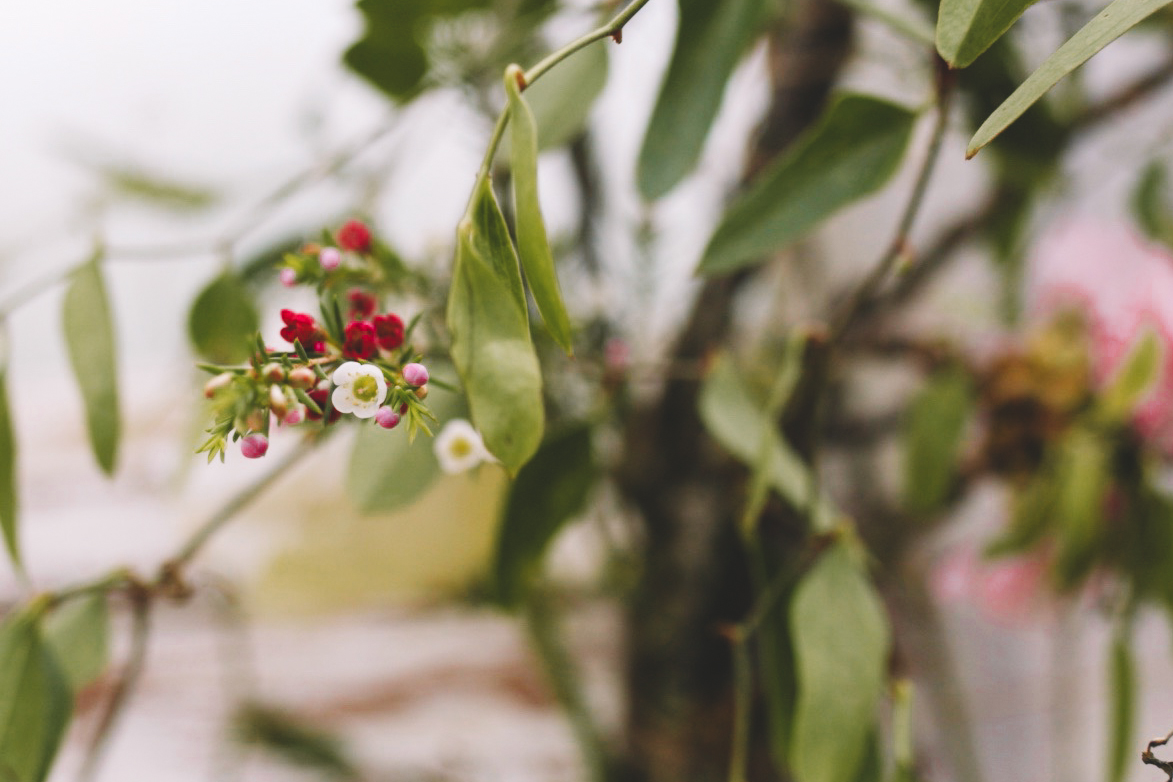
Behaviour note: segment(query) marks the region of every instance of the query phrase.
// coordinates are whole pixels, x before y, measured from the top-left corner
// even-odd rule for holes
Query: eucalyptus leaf
[[[527,307],[517,259],[502,215],[486,177],[479,180],[469,214],[458,227],[458,244],[447,312],[452,357],[466,392],[473,420],[488,448],[513,476],[532,457],[542,440],[544,425],[541,373],[529,330]]]
[[[7,385],[7,367],[0,368],[0,527],[8,554],[15,567],[19,570],[23,569],[19,543],[18,496],[16,469],[17,465],[17,448],[9,401]]]
[[[1133,757],[1136,726],[1136,675],[1130,637],[1131,623],[1127,620],[1122,620],[1111,641],[1109,680],[1111,688],[1108,734],[1107,768],[1105,778],[1109,782],[1125,782],[1130,761]]]
[[[941,57],[953,68],[965,68],[1003,35],[1035,0],[942,0],[938,16],[936,35],[936,46]]]
[[[43,782],[47,776],[72,714],[73,700],[66,677],[52,651],[43,639],[39,625],[40,610],[26,610],[11,614],[0,628],[0,779],[21,782]]]
[[[498,534],[494,559],[494,569],[497,599],[504,607],[515,608],[524,603],[531,581],[538,571],[545,550],[566,522],[581,511],[597,478],[597,473],[592,454],[591,427],[583,425],[546,438],[534,458],[521,469],[511,489]]]
[[[910,407],[905,437],[905,501],[911,511],[922,514],[930,513],[941,508],[947,500],[957,474],[958,453],[965,427],[972,405],[972,389],[969,377],[960,367],[937,373],[917,396]]]
[[[97,593],[70,601],[53,612],[45,622],[45,636],[64,672],[71,688],[75,692],[94,681],[104,672],[108,664],[108,632],[109,618],[106,594]]]
[[[881,188],[897,170],[907,148],[916,116],[903,107],[865,95],[845,94],[835,101],[820,122],[768,169],[761,174],[746,193],[729,207],[704,253],[698,272],[702,274],[723,274],[764,260],[768,254],[788,247],[840,209]]]
[[[796,782],[854,782],[865,771],[869,742],[876,728],[877,708],[885,689],[890,637],[884,609],[860,563],[842,539],[822,555],[797,586],[791,606],[790,620],[796,665],[798,689],[790,767]]]
[[[573,352],[570,322],[565,308],[545,227],[538,191],[537,148],[537,131],[534,118],[517,82],[523,71],[516,66],[510,66],[505,73],[505,85],[510,111],[512,178],[518,254],[535,303],[554,341],[569,354]]]
[[[259,318],[253,297],[244,281],[233,272],[225,272],[210,282],[194,300],[188,319],[188,333],[194,347],[200,357],[214,364],[235,364],[245,362],[251,354],[254,337],[259,327]]]
[[[1013,92],[982,124],[969,142],[966,155],[970,158],[996,137],[1053,87],[1060,80],[1081,65],[1114,40],[1173,0],[1114,0],[1058,49]]]
[[[82,394],[91,446],[98,463],[105,473],[112,474],[115,468],[121,425],[120,418],[115,338],[110,305],[100,265],[101,256],[97,254],[74,272],[64,299],[63,318],[66,343],[71,365]]]
[[[663,196],[694,168],[699,159],[711,126],[721,104],[726,85],[737,64],[763,26],[763,22],[774,4],[772,0],[679,0],[679,21],[675,48],[645,135],[637,165],[637,182],[641,195],[649,201]]]

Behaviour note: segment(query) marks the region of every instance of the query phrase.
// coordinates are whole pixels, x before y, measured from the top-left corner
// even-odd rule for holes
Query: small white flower
[[[435,438],[433,445],[435,455],[443,471],[449,474],[454,474],[466,471],[482,462],[496,460],[484,445],[481,435],[466,419],[453,419],[446,424],[443,429]]]
[[[374,365],[348,361],[339,366],[332,375],[332,380],[335,386],[331,399],[333,407],[341,413],[351,413],[360,418],[369,418],[374,416],[387,393],[387,383],[380,369]]]

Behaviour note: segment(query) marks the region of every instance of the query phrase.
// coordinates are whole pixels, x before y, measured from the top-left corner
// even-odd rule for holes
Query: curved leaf
[[[41,634],[39,626],[39,613],[23,611],[10,617],[0,628],[0,779],[14,779],[20,782],[42,782],[47,776],[72,713],[73,699],[65,676]]]
[[[16,473],[17,452],[7,387],[7,370],[6,365],[0,372],[0,530],[3,534],[5,545],[11,560],[18,570],[23,568],[19,544],[18,521],[18,495]]]
[[[108,297],[101,271],[99,254],[75,271],[65,296],[63,314],[65,335],[70,362],[82,393],[92,450],[102,470],[109,475],[114,471],[120,434],[120,418],[114,330]]]
[[[517,259],[504,220],[486,177],[477,184],[470,215],[461,221],[452,283],[448,299],[447,319],[452,338],[451,354],[467,395],[473,420],[487,447],[513,476],[531,458],[541,442],[544,426],[541,373],[529,330],[527,307]]]
[[[45,622],[45,636],[65,674],[70,686],[75,692],[97,679],[106,669],[108,662],[108,628],[109,620],[106,594],[99,593],[73,600],[54,611]]]
[[[234,364],[246,361],[255,347],[255,335],[259,327],[259,319],[253,298],[243,280],[233,272],[225,272],[207,285],[194,301],[188,319],[188,332],[196,352],[206,361],[217,364]]]
[[[505,85],[510,111],[512,178],[518,252],[534,301],[554,341],[568,354],[573,352],[570,322],[564,304],[547,236],[538,193],[537,152],[537,133],[534,118],[525,99],[521,94],[518,79],[522,72],[517,66],[510,66],[505,73]]]
[[[1010,95],[985,121],[970,140],[966,155],[970,158],[996,137],[1036,102],[1061,79],[1081,65],[1114,40],[1173,0],[1114,0],[1110,4],[1056,51]]]
[[[758,30],[773,0],[679,0],[679,22],[674,52],[646,133],[637,164],[637,181],[641,196],[652,201],[667,193],[695,167],[714,119],[720,107],[727,82]]]
[[[811,131],[757,179],[747,193],[730,206],[705,251],[699,269],[700,274],[722,274],[762,261],[769,253],[784,249],[843,207],[881,188],[896,171],[904,155],[916,116],[903,107],[868,96],[849,94],[840,97]]]
[[[940,508],[947,500],[956,476],[959,447],[971,406],[972,387],[968,376],[958,368],[936,374],[910,407],[905,442],[905,500],[909,509],[917,513],[930,513]]]
[[[936,45],[940,56],[954,68],[965,68],[1004,34],[1035,0],[942,0],[939,12],[936,33]]]

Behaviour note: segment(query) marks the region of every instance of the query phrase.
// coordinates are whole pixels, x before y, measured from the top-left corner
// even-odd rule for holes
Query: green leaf
[[[870,581],[844,540],[825,552],[797,586],[791,607],[791,627],[796,663],[798,690],[790,768],[796,782],[853,782],[864,768],[869,740],[875,729],[877,708],[885,688],[889,643],[889,632],[883,607]]]
[[[361,512],[370,514],[391,512],[407,506],[422,496],[442,473],[435,457],[431,438],[418,438],[413,443],[399,430],[386,431],[377,425],[360,426],[352,451],[347,474],[347,492]],[[458,395],[433,386],[428,401],[429,408],[442,424],[453,418],[467,415],[463,400]]]
[[[726,85],[740,59],[756,36],[773,4],[772,0],[679,0],[679,22],[675,48],[645,135],[637,165],[637,182],[641,195],[648,200],[659,198],[671,190],[698,162],[711,126],[721,104]]]
[[[120,417],[115,354],[115,338],[110,306],[100,267],[100,255],[95,255],[90,262],[77,269],[65,295],[63,317],[66,342],[70,361],[84,400],[89,436],[93,452],[102,470],[109,475],[114,471],[120,434]]]
[[[767,255],[791,245],[839,209],[879,189],[890,179],[900,164],[913,129],[915,114],[899,106],[864,95],[848,94],[838,98],[818,124],[754,182],[748,192],[729,207],[703,255],[699,270],[703,274],[722,274],[762,261]]]
[[[1110,654],[1111,705],[1109,711],[1109,737],[1106,776],[1107,782],[1124,782],[1130,761],[1133,757],[1136,719],[1136,677],[1130,637],[1131,621],[1122,620],[1113,637]]]
[[[1065,76],[1073,71],[1114,40],[1173,0],[1114,0],[1110,4],[1055,52],[1010,95],[985,121],[970,140],[966,155],[971,157],[1003,131]]]
[[[891,12],[887,9],[867,0],[838,0],[839,3],[852,9],[864,15],[869,16],[884,24],[894,31],[917,43],[927,46],[935,46],[935,33],[933,28],[919,16],[910,18]]]
[[[486,447],[499,459],[512,476],[533,456],[543,438],[544,420],[541,373],[529,330],[527,307],[517,259],[502,215],[486,177],[478,182],[469,214],[458,227],[458,244],[446,318],[452,338],[451,354],[468,397],[473,422],[482,434]]]
[[[1157,379],[1164,362],[1164,352],[1160,341],[1153,329],[1146,329],[1112,379],[1100,398],[1100,412],[1109,421],[1122,423],[1127,421],[1139,401]]]
[[[513,64],[505,72],[505,87],[511,112],[510,125],[511,135],[512,175],[518,254],[535,303],[554,341],[569,354],[573,352],[571,330],[548,241],[538,193],[537,148],[537,133],[534,118],[525,99],[521,94],[518,79],[523,71]]]
[[[9,556],[15,567],[19,570],[24,569],[20,553],[18,527],[18,495],[16,469],[17,459],[17,449],[7,389],[7,365],[0,369],[0,527]]]
[[[245,362],[252,353],[254,337],[259,327],[259,319],[253,298],[245,282],[233,272],[226,272],[210,282],[194,300],[188,319],[188,333],[198,355],[209,362],[217,364],[235,364]]]
[[[0,779],[22,782],[41,782],[46,778],[71,717],[73,702],[67,680],[54,655],[42,637],[39,625],[39,611],[27,610],[12,614],[0,628]]]
[[[1110,456],[1107,445],[1096,433],[1084,428],[1076,428],[1071,431],[1062,443],[1057,475],[1057,494],[1055,510],[1058,523],[1058,548],[1055,565],[1060,589],[1074,589],[1093,569],[1103,533],[1103,504],[1110,482]]]
[[[778,431],[778,423],[766,414],[764,405],[757,401],[729,358],[720,355],[715,361],[702,387],[699,403],[701,418],[711,436],[735,457],[751,468],[764,463],[764,472],[769,485],[797,510],[804,510],[813,505],[814,525],[816,529],[828,529],[838,515],[831,503],[824,498],[812,498],[815,484],[809,469],[784,441]],[[765,461],[762,463],[762,437],[768,438]]]
[[[284,711],[259,704],[249,704],[240,709],[233,719],[233,734],[239,743],[264,749],[276,758],[295,766],[315,770],[324,774],[330,779],[343,780],[356,780],[361,778],[354,764],[346,755],[342,742],[335,736],[302,722]]]
[[[1154,241],[1162,243],[1169,248],[1173,248],[1173,212],[1166,197],[1167,189],[1167,173],[1165,167],[1157,162],[1153,162],[1144,170],[1132,195],[1131,204],[1134,215],[1147,236]]]
[[[953,68],[965,68],[1003,35],[1035,0],[942,0],[939,11],[936,34],[936,44],[939,54]]]
[[[797,690],[795,666],[789,623],[789,594],[778,598],[775,605],[759,626],[757,634],[757,648],[760,661],[760,675],[765,698],[767,726],[771,756],[778,768],[786,768],[789,762],[794,713],[796,706]]]
[[[533,113],[537,128],[537,145],[539,150],[546,150],[560,147],[572,140],[584,129],[594,104],[607,82],[609,61],[606,41],[600,41],[583,48],[538,79],[525,90],[525,97]]]
[[[497,598],[504,607],[515,608],[524,602],[531,581],[538,570],[545,550],[565,523],[581,511],[596,480],[597,473],[592,455],[591,427],[583,425],[546,438],[534,459],[521,469],[511,489],[497,539],[494,563]]]
[[[972,403],[972,390],[969,378],[963,370],[954,368],[935,375],[913,402],[909,411],[905,442],[905,500],[908,508],[915,513],[928,514],[940,509],[947,500],[957,473],[958,454]]]
[[[117,196],[146,205],[177,212],[192,212],[204,210],[216,204],[219,199],[216,192],[207,187],[174,180],[138,167],[112,164],[105,164],[97,168],[107,187]]]
[[[60,664],[72,690],[76,692],[97,679],[106,669],[108,662],[108,627],[109,621],[106,595],[99,593],[72,600],[54,611],[45,622],[45,635]]]

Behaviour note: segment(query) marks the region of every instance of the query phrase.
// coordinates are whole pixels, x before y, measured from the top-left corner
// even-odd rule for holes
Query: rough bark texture
[[[729,645],[720,627],[743,619],[753,597],[746,558],[735,528],[741,508],[745,470],[732,462],[706,434],[697,412],[699,383],[692,379],[671,379],[658,399],[632,411],[625,428],[625,460],[616,476],[627,498],[641,513],[643,524],[643,570],[628,616],[627,682],[628,702],[627,744],[616,777],[636,782],[724,780],[728,768],[733,710]],[[842,7],[827,0],[795,0],[771,40],[772,102],[746,166],[747,181],[819,116],[851,45],[851,16]],[[690,364],[702,360],[727,339],[735,296],[751,272],[706,281],[672,352],[673,361]],[[751,754],[750,779],[774,779],[762,730],[756,730]],[[811,417],[800,414],[787,416],[810,427]]]

